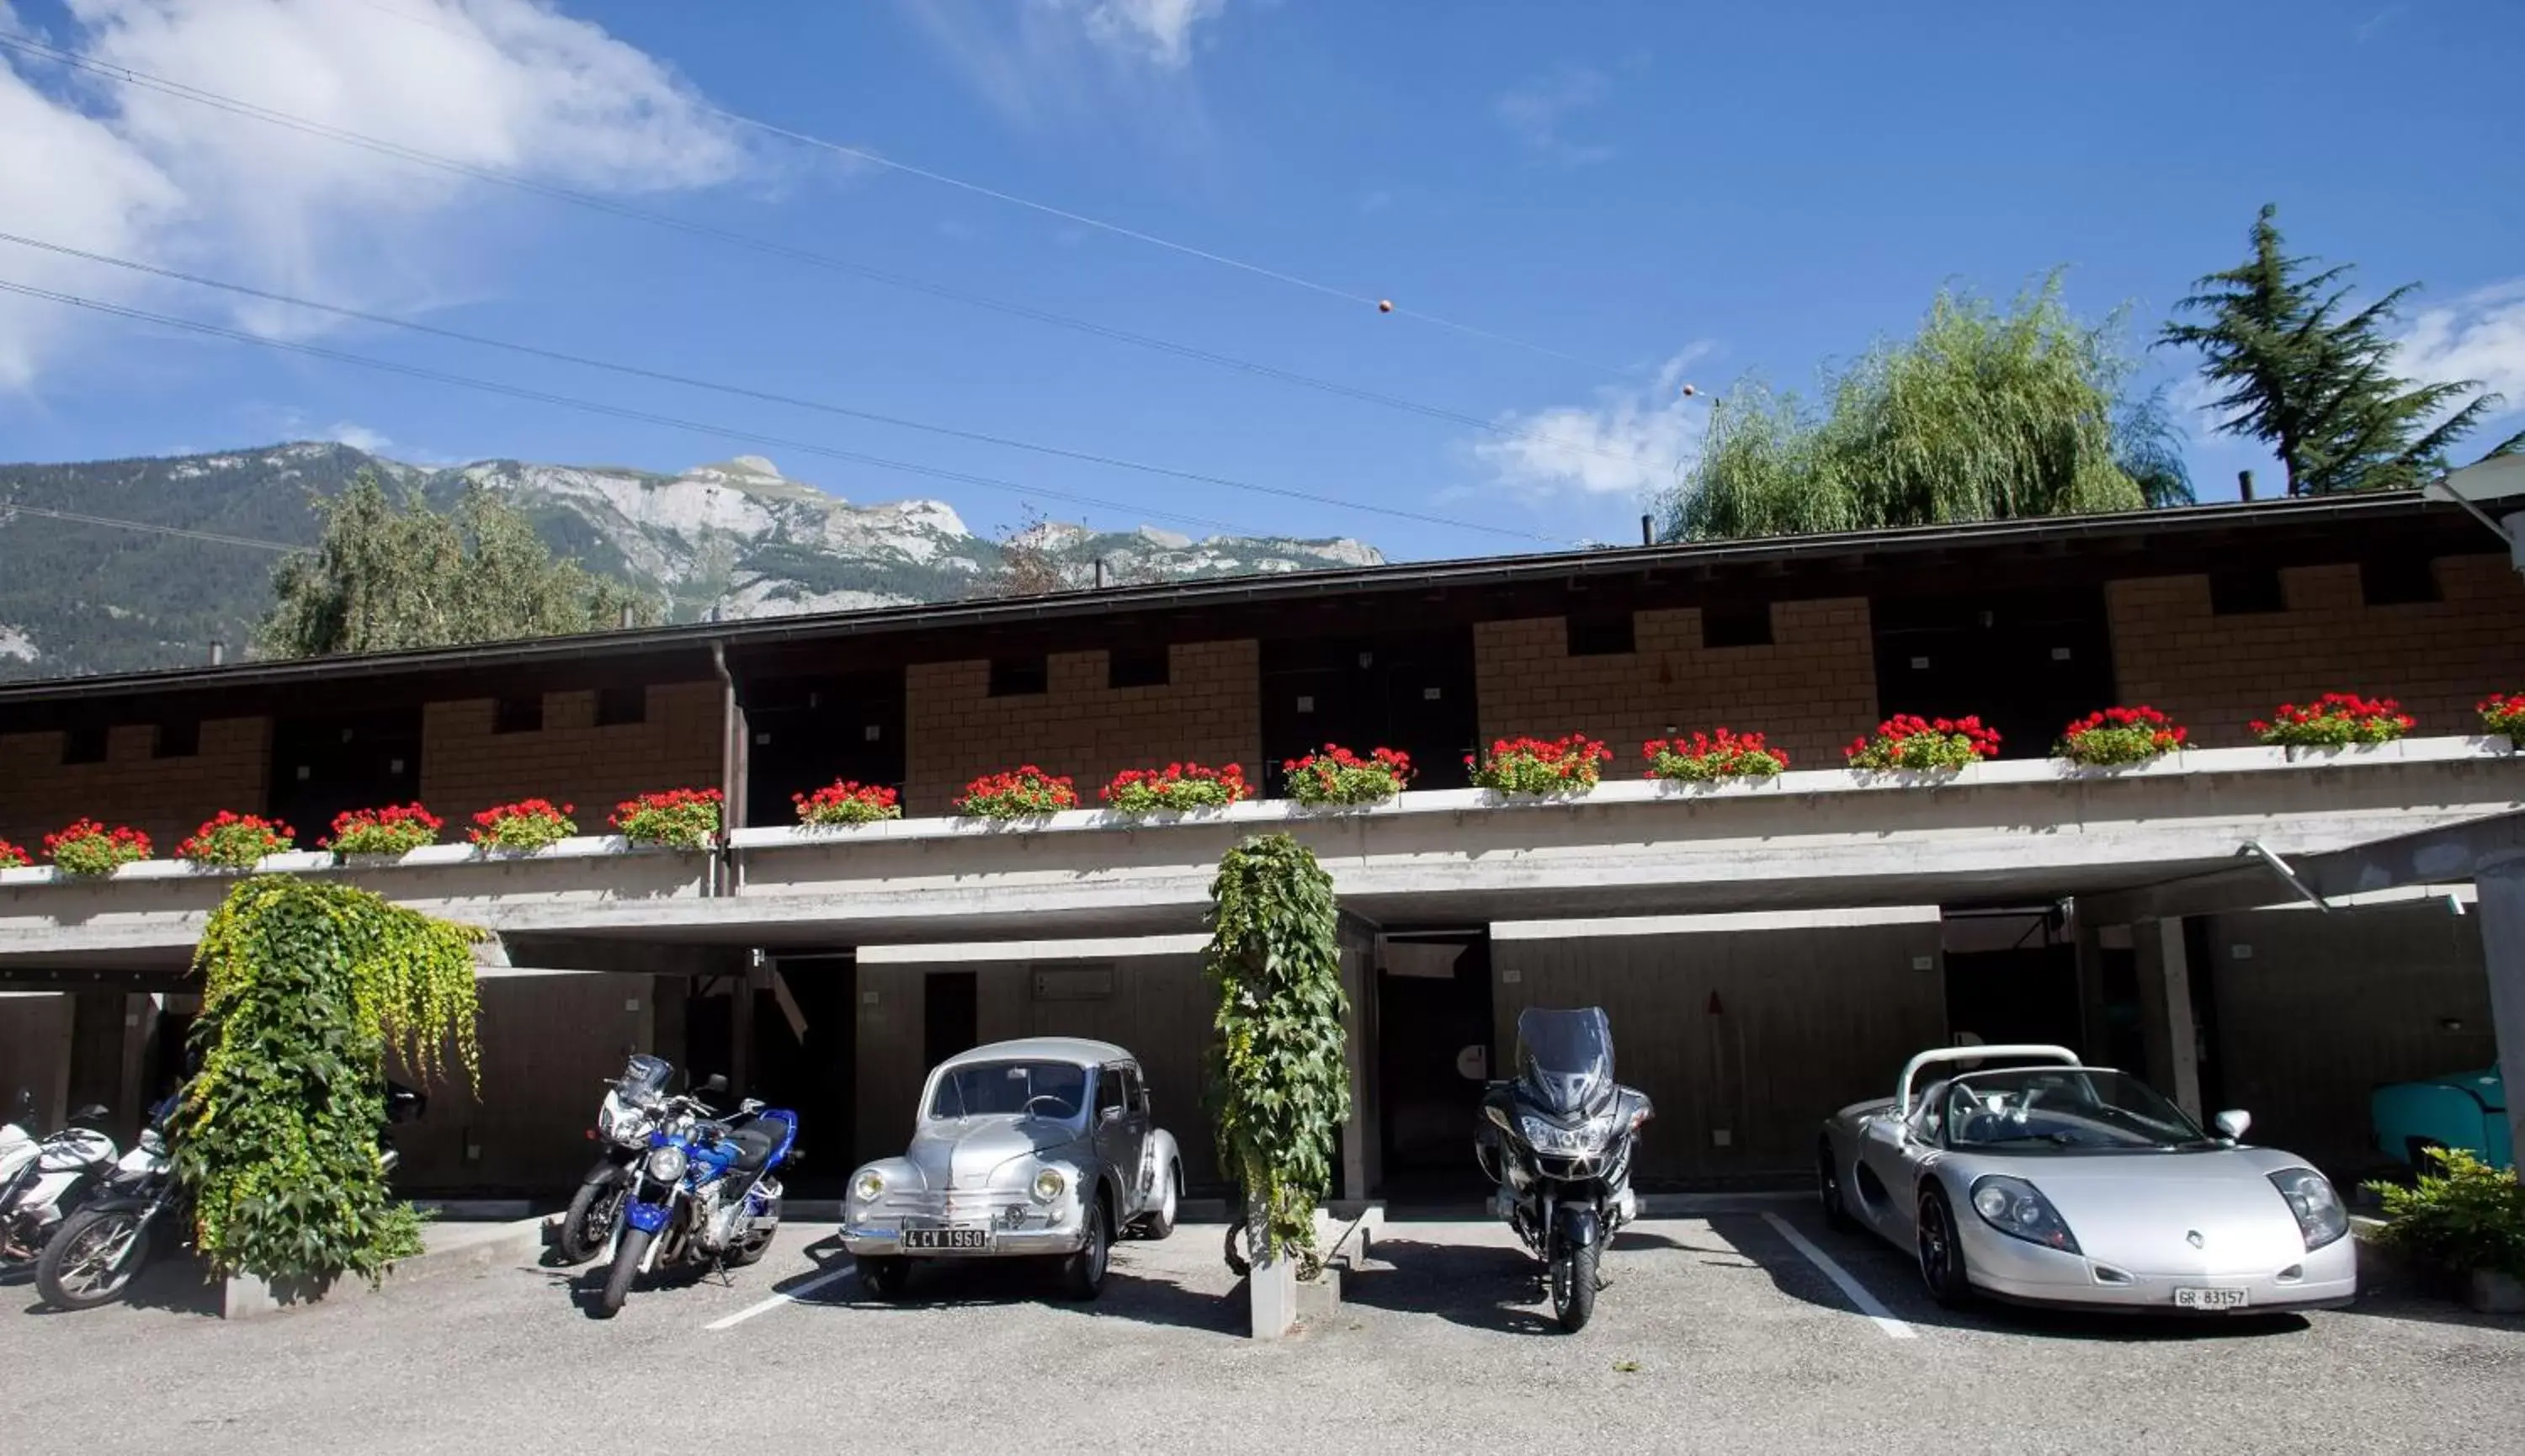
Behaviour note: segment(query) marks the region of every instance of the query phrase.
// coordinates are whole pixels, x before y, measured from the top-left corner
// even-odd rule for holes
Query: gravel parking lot
[[[766,1262],[731,1279],[641,1292],[613,1323],[588,1319],[579,1302],[588,1276],[513,1261],[253,1322],[222,1323],[181,1267],[156,1269],[138,1304],[69,1316],[37,1313],[24,1283],[0,1287],[0,1365],[19,1393],[8,1443],[15,1450],[556,1451],[588,1446],[786,1438],[809,1450],[1475,1450],[1542,1440],[1621,1451],[2478,1451],[2507,1446],[2525,1420],[2525,1324],[2383,1292],[2342,1312],[2239,1322],[2136,1322],[1993,1312],[1956,1319],[1928,1305],[1893,1249],[1821,1231],[1800,1208],[1641,1223],[1622,1235],[1594,1326],[1575,1337],[1555,1331],[1526,1256],[1493,1224],[1390,1224],[1338,1317],[1274,1345],[1247,1340],[1214,1225],[1120,1248],[1103,1300],[1062,1304],[1046,1280],[1008,1266],[966,1265],[919,1284],[905,1307],[862,1303],[826,1227],[789,1226]],[[1800,1242],[1841,1269],[1855,1300]]]

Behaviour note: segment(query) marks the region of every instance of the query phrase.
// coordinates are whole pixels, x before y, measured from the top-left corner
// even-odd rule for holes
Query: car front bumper
[[[963,1259],[1065,1255],[1077,1252],[1085,1243],[1083,1227],[988,1228],[985,1247],[948,1249],[904,1247],[900,1224],[873,1222],[843,1227],[840,1235],[845,1249],[854,1256]]]
[[[2136,1313],[2236,1315],[2336,1307],[2352,1301],[2357,1289],[2355,1239],[2346,1235],[2291,1264],[2242,1268],[2219,1267],[2205,1261],[2198,1270],[2137,1271],[1995,1233],[1966,1241],[1967,1280],[1977,1291],[2009,1303]],[[2233,1309],[2203,1311],[2177,1305],[2177,1288],[2243,1289],[2246,1303]]]

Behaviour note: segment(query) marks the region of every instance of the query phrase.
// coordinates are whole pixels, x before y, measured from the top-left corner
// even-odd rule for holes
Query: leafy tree
[[[623,584],[590,572],[571,559],[555,559],[524,517],[479,484],[469,485],[450,513],[435,512],[415,492],[396,506],[371,475],[364,475],[342,493],[313,501],[324,524],[315,550],[290,555],[273,571],[274,607],[256,625],[256,645],[270,657],[299,657],[449,645],[577,632],[619,626],[627,608],[635,624],[655,623],[657,609]]]
[[[2500,403],[2475,380],[2416,384],[2390,372],[2396,345],[2386,336],[2401,301],[2418,287],[2407,283],[2350,313],[2349,265],[2314,270],[2317,259],[2286,255],[2273,205],[2264,205],[2250,234],[2252,256],[2239,267],[2204,276],[2177,307],[2205,317],[2206,323],[2167,324],[2158,341],[2193,346],[2203,355],[2203,377],[2228,391],[2214,403],[2229,415],[2219,428],[2269,443],[2285,468],[2290,495],[2415,486],[2446,470],[2446,452]],[[2511,452],[2525,439],[2520,434],[2493,453]]]
[[[1665,504],[1666,537],[1694,539],[1771,535],[2128,509],[2188,503],[2193,496],[2160,393],[2126,399],[2119,390],[2130,367],[2117,347],[2118,319],[2090,327],[2069,314],[2055,274],[2004,311],[1969,294],[1942,290],[1913,338],[1878,344],[1854,366],[1823,378],[1830,406],[1817,416],[1796,396],[1748,379],[1715,403],[1705,450]]]
[[[986,597],[1021,597],[1042,595],[1068,589],[1070,584],[1065,571],[1052,548],[1052,535],[1043,515],[1031,505],[1023,506],[1021,525],[1003,527],[992,543],[1000,559],[999,569],[977,581],[974,594]]]

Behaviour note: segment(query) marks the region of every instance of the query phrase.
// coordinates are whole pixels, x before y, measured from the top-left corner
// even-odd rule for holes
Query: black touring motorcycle
[[[1654,1112],[1646,1094],[1616,1083],[1609,1020],[1601,1007],[1579,1010],[1527,1009],[1518,1016],[1515,1079],[1488,1085],[1475,1151],[1485,1175],[1497,1185],[1492,1207],[1547,1266],[1552,1310],[1565,1330],[1574,1333],[1587,1323],[1605,1280],[1600,1260],[1614,1231],[1637,1216],[1629,1178],[1639,1128]]]

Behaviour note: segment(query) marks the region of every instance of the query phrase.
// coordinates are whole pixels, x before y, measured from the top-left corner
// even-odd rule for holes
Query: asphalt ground
[[[1218,1226],[1184,1226],[1168,1242],[1122,1244],[1100,1301],[1064,1303],[1046,1271],[975,1262],[920,1279],[900,1307],[865,1302],[826,1226],[786,1226],[764,1263],[729,1276],[639,1291],[612,1322],[586,1312],[593,1273],[511,1259],[253,1321],[222,1322],[197,1275],[178,1262],[153,1266],[131,1304],[72,1315],[41,1313],[23,1280],[0,1286],[0,1369],[15,1399],[0,1441],[16,1451],[470,1452],[720,1449],[769,1439],[806,1451],[1476,1451],[1551,1446],[1622,1452],[2473,1452],[2525,1450],[2525,1324],[2386,1290],[2338,1313],[2188,1321],[1938,1309],[1921,1294],[1907,1258],[1861,1235],[1834,1235],[1801,1208],[1642,1222],[1620,1235],[1593,1325],[1575,1336],[1557,1332],[1532,1261],[1494,1224],[1388,1224],[1337,1315],[1277,1343],[1247,1339],[1242,1291],[1220,1262]]]

